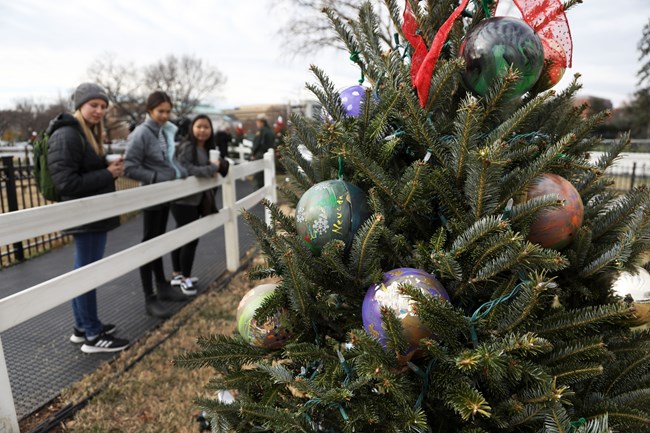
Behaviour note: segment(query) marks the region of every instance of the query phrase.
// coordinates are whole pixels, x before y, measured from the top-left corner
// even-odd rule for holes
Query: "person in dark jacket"
[[[216,148],[215,136],[211,119],[207,115],[199,114],[193,120],[189,128],[189,139],[178,146],[176,158],[187,171],[189,175],[200,177],[212,177],[220,173],[223,177],[227,174],[229,166],[228,161],[222,157],[214,161],[210,161],[209,157],[210,151]],[[179,286],[184,294],[193,295],[197,293],[194,284],[197,279],[191,276],[192,267],[199,239],[198,238],[172,252],[173,276],[171,284]],[[200,218],[200,205],[204,193],[200,192],[190,195],[171,204],[171,212],[178,228]],[[214,197],[216,190],[208,191]]]
[[[257,131],[253,141],[251,160],[262,159],[265,153],[270,149],[275,147],[275,134],[271,129],[265,116],[263,115],[259,115],[256,120]],[[254,183],[257,188],[262,188],[264,181],[264,172],[259,172],[254,175]]]
[[[228,157],[229,150],[229,146],[232,144],[233,138],[229,128],[225,126],[225,128],[218,130],[215,135],[216,147],[220,152],[222,158]]]
[[[49,137],[48,146],[48,168],[56,191],[60,194],[62,201],[66,201],[115,191],[115,179],[123,174],[123,160],[118,160],[107,164],[104,153],[102,120],[109,101],[107,94],[101,86],[93,83],[83,83],[74,91],[73,98],[75,110],[74,114],[63,113],[52,120],[46,132]],[[75,324],[73,334],[69,339],[74,343],[82,343],[81,350],[86,353],[113,352],[125,349],[129,345],[128,341],[114,337],[115,325],[102,323],[98,317],[96,290],[94,289],[73,299],[72,306]],[[116,216],[65,230],[74,236],[74,270],[103,258],[107,239],[107,232],[119,226],[119,217]]]
[[[176,126],[169,121],[172,105],[170,97],[162,91],[154,91],[147,99],[146,107],[148,114],[147,120],[135,128],[128,138],[124,167],[126,176],[139,181],[144,185],[162,182],[186,177],[186,171],[174,158]],[[165,277],[162,256],[140,267],[140,276],[145,298],[146,311],[149,315],[160,318],[169,318],[171,313],[159,300],[181,302],[189,298],[174,288]],[[169,214],[169,203],[164,203],[143,210],[143,243],[165,233]],[[152,277],[156,280],[156,292],[154,292]]]

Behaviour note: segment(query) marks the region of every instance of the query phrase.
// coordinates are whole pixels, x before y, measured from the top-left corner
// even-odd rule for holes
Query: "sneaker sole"
[[[182,281],[172,279],[170,282],[171,285],[175,286],[179,286],[183,284]],[[190,281],[194,284],[195,284],[198,282],[198,278],[196,277],[190,277]]]
[[[187,296],[193,296],[197,294],[197,290],[195,289],[188,289],[181,286],[180,288],[183,294]]]
[[[127,348],[128,346],[117,347],[111,348],[102,347],[88,346],[84,344],[84,345],[81,346],[81,351],[85,353],[91,354],[93,353],[116,352],[121,351]]]
[[[85,336],[78,336],[74,334],[72,334],[69,340],[73,343],[76,344],[80,344],[85,342]],[[110,335],[114,333],[116,328],[114,327],[107,331],[103,331],[107,334]]]

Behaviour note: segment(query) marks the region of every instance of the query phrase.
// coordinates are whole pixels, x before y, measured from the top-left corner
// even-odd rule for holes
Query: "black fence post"
[[[18,204],[16,186],[16,179],[13,161],[13,156],[3,156],[2,158],[6,181],[5,183],[6,187],[7,201],[9,212],[18,210]],[[24,261],[24,251],[22,242],[17,242],[13,244],[14,250],[15,259],[19,261]]]
[[[634,188],[636,173],[637,162],[633,162],[632,171],[630,181],[630,190],[631,192]]]

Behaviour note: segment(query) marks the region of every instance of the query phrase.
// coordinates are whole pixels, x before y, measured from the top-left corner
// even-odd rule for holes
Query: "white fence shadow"
[[[261,160],[231,166],[228,175],[224,178],[201,179],[195,177],[156,184],[35,208],[18,211],[0,215],[0,244],[5,245],[44,234],[69,228],[181,198],[191,194],[221,185],[223,193],[223,208],[213,214],[80,268],[46,281],[0,300],[0,333],[54,308],[84,293],[121,276],[207,233],[224,226],[226,261],[227,270],[234,271],[239,267],[240,254],[237,217],[242,210],[251,208],[265,198],[272,202],[277,202],[274,153],[272,148]],[[19,433],[19,426],[10,385],[2,344],[0,339],[0,433]],[[236,201],[235,181],[264,170],[264,187]],[[266,222],[270,223],[270,214],[266,211]]]

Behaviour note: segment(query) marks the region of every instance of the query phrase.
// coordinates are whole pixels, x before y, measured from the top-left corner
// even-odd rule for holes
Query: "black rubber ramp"
[[[0,334],[4,350],[18,419],[26,417],[53,399],[63,390],[117,355],[113,353],[91,355],[82,353],[79,346],[68,341],[73,327],[72,310],[69,302]],[[145,314],[144,298],[140,283],[138,270],[136,269],[98,288],[98,303],[100,319],[105,323],[113,323],[118,326],[116,336],[135,341],[162,322]],[[74,246],[70,244],[20,264],[0,271],[0,299],[72,270]],[[223,227],[201,237],[197,250],[194,266],[194,275],[199,278],[198,291],[205,291],[212,282],[225,272],[226,265]],[[142,219],[138,215],[109,234],[105,256],[121,251],[140,242],[142,235]],[[256,241],[249,229],[239,217],[240,252],[242,256]],[[250,193],[252,189],[248,183],[238,182],[238,198]],[[168,253],[164,258],[166,274],[171,275],[171,262]],[[263,218],[263,208],[259,205],[250,210]],[[181,309],[183,303],[165,303],[171,308]],[[170,214],[169,231],[175,224]]]

